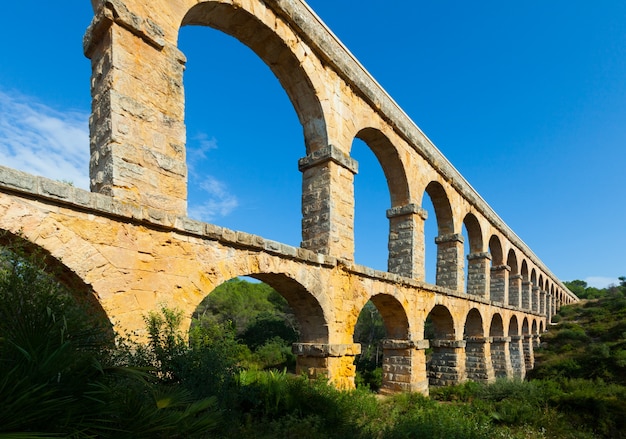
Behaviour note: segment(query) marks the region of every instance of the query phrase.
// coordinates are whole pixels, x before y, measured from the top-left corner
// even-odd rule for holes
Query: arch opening
[[[204,339],[218,335],[218,341],[225,341],[235,345],[239,356],[238,363],[248,369],[286,369],[292,372],[297,372],[301,366],[302,359],[293,355],[292,346],[296,342],[309,343],[325,343],[328,339],[327,327],[321,308],[315,299],[301,284],[285,275],[270,273],[255,273],[246,278],[238,277],[223,282],[207,295],[194,311],[190,331],[192,338],[200,334]]]
[[[188,56],[184,75],[187,135],[188,194],[188,215],[193,218],[258,235],[298,247],[302,239],[301,217],[302,177],[297,167],[298,160],[309,152],[327,145],[324,117],[312,83],[296,53],[285,40],[289,35],[282,35],[245,9],[218,2],[202,2],[191,8],[183,18],[178,36],[180,49]],[[191,40],[206,40],[207,44],[191,44]]]
[[[0,263],[4,268],[8,257],[16,257],[19,262],[28,264],[31,259],[35,269],[40,270],[56,282],[58,282],[89,315],[94,320],[94,325],[98,325],[103,334],[104,339],[113,342],[115,335],[111,320],[102,306],[95,291],[72,270],[55,257],[46,249],[20,236],[5,230],[0,230]]]
[[[426,367],[429,385],[435,387],[451,385],[457,384],[465,378],[465,362],[462,357],[464,349],[459,340],[456,340],[453,317],[448,308],[442,305],[435,305],[427,316],[424,326],[424,339],[429,340],[430,352],[426,359]],[[449,366],[456,363],[455,367]]]
[[[464,339],[466,343],[465,350],[466,354],[465,365],[466,374],[468,379],[477,382],[483,382],[487,383],[493,381],[494,377],[493,369],[491,365],[491,360],[487,357],[490,351],[488,350],[489,339],[485,337],[485,332],[483,319],[479,311],[475,307],[468,313],[464,327]]]
[[[482,233],[479,221],[473,214],[469,213],[465,217],[463,221],[464,251],[464,261],[466,269],[466,288],[467,294],[474,295],[480,297],[486,297],[489,281],[489,275],[488,270],[490,266],[490,262],[489,255],[484,252]]]
[[[510,339],[509,346],[509,352],[513,377],[524,379],[526,372],[526,367],[524,357],[523,337],[520,333],[520,329],[517,317],[513,315],[510,320],[509,324],[508,333]]]
[[[502,246],[500,240],[496,235],[492,235],[489,241],[489,251],[491,256],[490,281],[490,299],[495,302],[506,304],[507,300],[509,267],[504,264],[503,253]]]
[[[385,211],[389,208],[389,190],[388,183],[379,162],[372,149],[363,140],[356,138],[353,142],[350,155],[359,163],[359,170],[354,179],[354,203],[355,207],[354,222],[355,262],[382,271],[388,271],[388,222]]]
[[[503,321],[501,315],[496,313],[493,316],[490,324],[489,335],[492,339],[491,350],[491,360],[494,372],[496,378],[502,377],[507,378],[512,376],[509,349],[509,338],[505,336]]]
[[[429,214],[425,225],[425,263],[426,281],[437,285],[449,287],[456,290],[462,280],[458,279],[460,259],[463,255],[459,255],[459,236],[454,234],[454,227],[452,210],[448,196],[441,183],[432,180],[426,187],[425,192],[427,196],[422,198],[422,205]],[[436,220],[436,228],[429,219],[432,211]],[[431,237],[434,231],[434,238]]]
[[[372,297],[365,305],[359,315],[354,331],[353,339],[355,343],[361,343],[361,354],[355,358],[355,364],[357,369],[356,386],[368,386],[371,390],[392,392],[411,389],[406,387],[412,380],[410,369],[407,375],[398,370],[398,365],[412,364],[412,349],[409,338],[409,322],[402,305],[393,297],[383,294],[379,294]]]

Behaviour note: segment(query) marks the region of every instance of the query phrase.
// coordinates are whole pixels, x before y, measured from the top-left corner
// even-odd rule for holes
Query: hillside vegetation
[[[294,363],[288,348],[299,331],[283,298],[266,285],[236,280],[227,283],[199,308],[189,334],[182,332],[180,312],[164,307],[145,317],[150,338],[146,345],[138,345],[118,334],[114,340],[83,303],[49,274],[44,256],[24,256],[19,249],[4,249],[0,266],[0,439],[68,437],[77,438],[409,438],[625,438],[624,336],[625,282],[584,303],[562,308],[559,321],[544,338],[546,344],[538,353],[538,366],[529,382],[500,381],[488,386],[471,383],[432,390],[430,399],[414,393],[379,398],[365,386],[350,392],[339,392],[321,380],[312,382],[288,373]],[[374,310],[369,310],[358,328],[367,345],[367,362],[377,357],[375,346],[380,327]]]

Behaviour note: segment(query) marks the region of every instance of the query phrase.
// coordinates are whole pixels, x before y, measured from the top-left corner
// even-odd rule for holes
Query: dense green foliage
[[[542,338],[549,348],[537,351],[537,359],[541,365],[532,373],[535,378],[558,378],[563,376],[596,380],[600,379],[607,382],[626,385],[626,283],[620,286],[608,289],[597,299],[562,307],[558,315],[557,322]]]
[[[270,342],[284,347],[297,337],[297,326],[283,299],[266,285],[235,280],[225,284],[226,293],[217,292],[215,301],[203,304],[188,336],[181,330],[182,314],[166,307],[147,315],[148,344],[140,345],[118,337],[114,342],[107,331],[71,293],[45,272],[45,258],[24,257],[13,251],[5,251],[0,266],[0,439],[24,437],[216,438],[409,438],[418,437],[457,438],[626,438],[626,389],[624,383],[626,284],[600,291],[599,299],[561,308],[560,320],[544,338],[544,347],[537,353],[538,365],[531,382],[499,381],[487,386],[469,382],[459,386],[432,389],[430,399],[413,393],[380,398],[365,387],[351,392],[338,391],[322,380],[313,382],[278,370],[261,370],[272,366],[259,351],[277,352]],[[363,341],[365,354],[359,361],[377,366],[375,347],[384,334],[381,318],[370,303],[359,320],[355,337]],[[220,305],[229,311],[220,314]]]
[[[168,386],[153,367],[150,373],[129,363],[123,364],[118,358],[129,357],[116,351],[106,326],[95,320],[87,304],[76,300],[71,293],[44,270],[47,266],[44,256],[24,256],[19,249],[3,249],[0,267],[0,438],[72,437],[77,438],[177,438],[212,430],[217,424],[218,418],[214,398],[194,398],[185,388]]]
[[[217,287],[197,308],[192,325],[192,336],[199,328],[214,333],[227,333],[239,343],[238,363],[247,369],[281,369],[286,368],[291,371],[295,371],[295,357],[291,350],[291,345],[299,339],[299,328],[295,317],[286,300],[267,284],[247,281],[242,279],[235,278]]]

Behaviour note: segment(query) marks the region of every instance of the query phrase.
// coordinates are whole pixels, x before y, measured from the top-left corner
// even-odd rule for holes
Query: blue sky
[[[591,285],[605,286],[626,273],[626,1],[451,1],[394,3],[393,8],[372,0],[310,0],[310,6],[501,217],[561,280],[584,279]],[[300,245],[300,175],[296,161],[305,154],[301,128],[289,100],[268,68],[243,44],[211,28],[182,28],[179,44],[188,59],[186,81],[190,216],[295,245]],[[7,2],[0,20],[0,164],[88,187],[88,131],[90,62],[82,55],[82,37],[93,13],[89,0],[59,2]],[[387,224],[384,211],[390,206],[384,176],[367,146],[357,142],[352,149],[361,169],[355,180],[356,202],[356,262],[384,270],[386,266]],[[434,244],[427,245],[427,279],[433,280]],[[435,236],[434,214],[426,224],[427,242]]]

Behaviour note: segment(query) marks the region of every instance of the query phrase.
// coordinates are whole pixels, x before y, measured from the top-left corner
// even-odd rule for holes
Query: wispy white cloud
[[[199,170],[208,168],[208,153],[212,150],[219,148],[215,138],[210,138],[204,134],[200,134],[193,137],[188,147],[188,165],[190,184],[190,201],[188,209],[189,216],[207,222],[211,222],[218,218],[227,216],[239,206],[238,198],[230,190],[227,184]],[[197,192],[191,196],[192,191]]]
[[[89,150],[88,113],[73,111],[60,111],[45,105],[30,97],[0,90],[0,163],[5,166],[57,180],[70,181],[79,188],[89,189]]]
[[[201,161],[206,159],[208,152],[218,148],[217,141],[214,137],[210,138],[204,133],[201,133],[196,135],[192,138],[188,149],[187,154],[190,160],[190,166],[197,161]]]
[[[46,105],[33,98],[16,93],[0,90],[0,164],[9,167],[56,180],[71,181],[75,186],[89,190],[89,150],[88,113],[75,111],[61,111]],[[189,209],[189,215],[204,221],[211,221],[228,215],[239,206],[239,201],[225,183],[212,176],[205,174],[202,170],[207,168],[210,152],[218,147],[217,140],[202,133],[192,138],[187,152],[190,183],[196,193]]]
[[[619,285],[620,282],[618,278],[608,277],[596,276],[592,276],[584,279],[588,286],[598,288],[605,288],[611,285]]]

